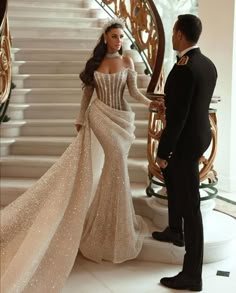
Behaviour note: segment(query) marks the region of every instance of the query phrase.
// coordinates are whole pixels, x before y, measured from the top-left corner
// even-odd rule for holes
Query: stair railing
[[[3,121],[7,121],[10,119],[6,115],[6,111],[8,106],[12,85],[12,81],[11,58],[11,39],[9,29],[8,17],[7,13],[8,1],[6,0],[1,0],[0,9],[0,123]]]

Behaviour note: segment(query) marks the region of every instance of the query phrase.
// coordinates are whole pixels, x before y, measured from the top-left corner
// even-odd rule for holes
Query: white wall
[[[215,94],[221,96],[222,100],[217,106],[218,130],[218,145],[217,156],[215,162],[215,168],[218,173],[219,182],[218,185],[218,189],[230,192],[236,191],[236,99],[236,15],[235,0],[229,0],[225,1],[219,0],[199,0],[199,16],[203,23],[203,31],[200,42],[199,42],[202,52],[212,59],[218,70],[218,80],[215,92]]]
[[[198,9],[197,0],[187,0],[183,1],[175,0],[153,0],[156,6],[162,20],[165,34],[165,49],[164,68],[165,76],[166,78],[176,61],[176,52],[172,48],[172,34],[174,23],[176,22],[178,14],[184,14],[188,13],[197,14]]]

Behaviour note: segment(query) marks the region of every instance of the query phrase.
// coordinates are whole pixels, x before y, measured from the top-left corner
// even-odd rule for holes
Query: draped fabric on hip
[[[134,114],[131,112],[115,110],[105,105],[100,100],[95,100],[87,112],[86,122],[74,140],[57,162],[34,185],[15,201],[1,211],[1,285],[2,292],[59,292],[63,287],[73,265],[81,242],[81,251],[87,257],[95,261],[105,259],[115,262],[121,262],[134,257],[138,254],[142,246],[143,236],[141,232],[145,229],[141,218],[135,217],[131,197],[126,194],[130,193],[127,167],[121,156],[127,156],[128,150],[134,138],[133,133],[134,128],[133,124]],[[98,187],[93,200],[92,199],[92,180],[93,176],[92,165],[97,165],[90,159],[95,157],[96,151],[101,146],[91,145],[91,127],[108,157],[105,161]],[[108,162],[116,157],[115,165]],[[104,222],[103,228],[98,226]],[[110,173],[115,173],[109,178]]]

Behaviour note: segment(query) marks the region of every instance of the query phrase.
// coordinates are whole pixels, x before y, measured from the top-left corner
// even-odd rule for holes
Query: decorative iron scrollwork
[[[162,132],[165,127],[165,113],[164,113],[158,107],[154,108],[150,108],[148,132],[148,145],[147,149],[148,167],[148,172],[150,183],[146,193],[150,196],[154,195],[163,199],[167,199],[165,196],[159,195],[153,190],[152,185],[153,184],[157,186],[164,186],[164,179],[160,168],[156,162],[156,154],[158,146]],[[215,187],[214,187],[218,181],[217,176],[213,163],[216,155],[217,143],[217,124],[216,113],[214,109],[209,109],[209,118],[211,126],[212,138],[211,143],[206,153],[200,158],[199,163],[199,174],[201,183],[200,188],[209,189],[212,191],[207,191],[208,195],[207,197],[203,197],[202,200],[205,200],[216,196],[217,191]],[[203,182],[207,180],[207,184]]]
[[[11,39],[9,29],[7,13],[7,7],[8,1],[6,0],[5,1],[1,3],[2,12],[0,22],[0,123],[8,121],[10,119],[6,114],[7,108],[8,108],[11,90],[13,85],[12,86],[11,54]]]
[[[1,36],[0,49],[0,102],[1,104],[5,102],[9,95],[11,87],[11,54],[10,50],[11,46],[10,35],[8,25],[8,21],[5,17],[3,29]]]

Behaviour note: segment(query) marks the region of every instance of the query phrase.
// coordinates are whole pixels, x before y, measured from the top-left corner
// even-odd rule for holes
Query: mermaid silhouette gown
[[[1,211],[1,292],[60,292],[73,265],[79,249],[85,257],[97,262],[104,260],[119,263],[136,257],[140,252],[147,229],[144,220],[135,214],[132,202],[127,162],[128,153],[134,138],[134,114],[123,96],[126,83],[132,97],[149,106],[149,101],[137,90],[136,81],[136,72],[128,68],[113,74],[106,74],[94,71],[95,87],[86,87],[83,95],[79,117],[76,122],[83,125],[77,136],[56,163],[30,188],[21,196]],[[93,192],[93,179],[97,173],[101,174],[95,192]],[[101,166],[95,160],[100,159],[99,148],[104,152],[104,161]],[[97,97],[92,99],[94,88]]]

